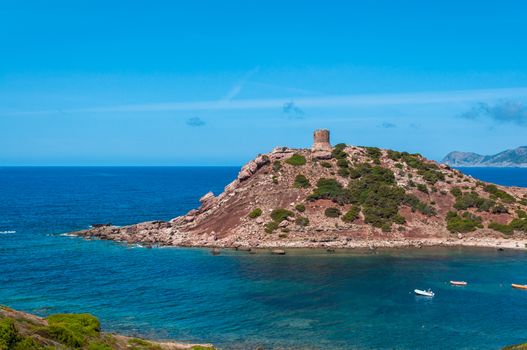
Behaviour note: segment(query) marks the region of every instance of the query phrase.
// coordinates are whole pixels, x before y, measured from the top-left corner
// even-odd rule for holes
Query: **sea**
[[[264,249],[253,254],[223,249],[220,255],[212,255],[209,249],[171,248],[146,248],[107,241],[85,239],[63,235],[68,232],[87,228],[94,223],[130,224],[150,220],[168,220],[198,206],[198,198],[210,190],[217,194],[236,176],[239,169],[234,167],[0,167],[0,304],[42,316],[58,313],[90,313],[98,317],[106,331],[150,338],[212,343],[221,349],[433,349],[498,349],[507,344],[527,342],[527,292],[510,288],[510,283],[527,283],[527,251],[466,248],[436,248],[376,250],[343,250],[330,254],[323,250],[294,250],[283,256],[274,256]],[[463,172],[480,179],[506,185],[527,186],[527,169],[463,168]],[[436,294],[434,298],[418,297],[413,292],[415,288],[424,289],[431,288]],[[467,287],[451,287],[448,280],[467,280]]]

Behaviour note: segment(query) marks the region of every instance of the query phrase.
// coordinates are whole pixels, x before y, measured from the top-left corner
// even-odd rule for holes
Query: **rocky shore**
[[[278,147],[268,154],[260,155],[242,167],[236,179],[224,188],[224,192],[217,196],[210,192],[201,197],[199,207],[169,221],[155,221],[120,227],[109,225],[97,225],[91,229],[70,233],[78,236],[147,245],[194,247],[267,248],[321,248],[391,247],[440,245],[445,246],[469,246],[525,249],[527,241],[527,188],[499,186],[479,181],[445,165],[428,160],[417,154],[341,144],[332,147],[329,143],[329,131],[315,131],[315,143],[311,149],[297,149]]]
[[[0,349],[13,350],[76,349],[103,350],[209,350],[216,349],[210,344],[187,344],[169,341],[165,342],[154,341],[114,334],[101,332],[99,321],[94,316],[87,314],[58,314],[43,318],[30,314],[12,309],[5,306],[0,306]]]

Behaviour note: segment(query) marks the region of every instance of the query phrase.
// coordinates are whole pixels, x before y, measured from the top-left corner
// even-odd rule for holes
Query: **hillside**
[[[451,166],[466,167],[527,167],[527,146],[523,146],[515,149],[507,150],[494,155],[482,155],[470,152],[462,152],[454,151],[445,156],[441,162]]]
[[[101,332],[99,321],[94,316],[87,314],[58,314],[44,318],[11,309],[0,305],[0,349],[15,350],[74,349],[103,350],[194,350],[215,350],[211,344],[184,344],[172,342],[159,342]]]
[[[514,247],[524,247],[527,229],[527,189],[497,186],[479,181],[445,165],[428,160],[417,154],[341,144],[331,147],[329,143],[329,131],[321,135],[319,130],[312,149],[275,148],[270,154],[260,155],[242,168],[237,178],[218,197],[209,192],[201,198],[201,206],[168,222],[156,221],[123,227],[103,226],[73,233],[77,235],[150,245],[230,247],[339,247],[453,244],[482,245],[479,241],[483,239],[501,240],[505,238],[515,238]]]

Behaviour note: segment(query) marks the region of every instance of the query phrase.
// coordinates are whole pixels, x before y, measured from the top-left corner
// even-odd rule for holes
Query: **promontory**
[[[262,154],[242,167],[236,179],[226,186],[223,193],[216,195],[210,192],[202,196],[199,207],[169,221],[152,221],[121,227],[102,225],[74,233],[80,236],[151,245],[206,247],[268,248],[275,247],[323,247],[342,248],[382,246],[435,245],[497,246],[524,249],[527,242],[527,188],[505,187],[480,181],[444,164],[439,164],[420,155],[373,147],[355,146],[342,143],[331,146],[329,130],[316,130],[314,134],[314,143],[310,149],[278,147],[267,154]]]

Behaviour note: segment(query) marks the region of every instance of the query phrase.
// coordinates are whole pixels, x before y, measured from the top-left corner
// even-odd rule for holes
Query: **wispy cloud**
[[[298,119],[302,119],[304,116],[305,112],[292,101],[289,101],[284,104],[282,108],[282,111],[290,117],[293,118]]]
[[[257,66],[243,75],[239,81],[233,86],[231,88],[227,93],[221,100],[224,101],[229,101],[233,99],[239,95],[245,85],[251,77],[259,71],[259,66]]]
[[[206,125],[206,122],[200,118],[198,117],[194,117],[187,119],[186,122],[187,125],[193,127],[201,127]]]
[[[480,119],[489,119],[497,123],[510,123],[523,126],[527,126],[527,105],[523,102],[508,100],[503,100],[491,105],[487,103],[479,103],[460,115],[462,118],[479,120]]]
[[[527,98],[527,88],[512,88],[508,89],[472,90],[425,92],[390,94],[367,94],[299,97],[292,100],[303,108],[318,107],[352,107],[398,105],[417,105],[462,102],[471,102],[476,103],[483,100],[512,99],[520,99]],[[153,112],[176,111],[204,111],[266,109],[283,109],[284,99],[272,98],[270,99],[249,99],[194,101],[185,101],[161,103],[135,104],[62,110],[66,113],[95,113],[118,112]],[[35,111],[19,112],[14,114],[57,114],[56,109],[46,111]]]
[[[398,125],[389,122],[384,122],[378,127],[389,129],[398,127],[396,126]]]

